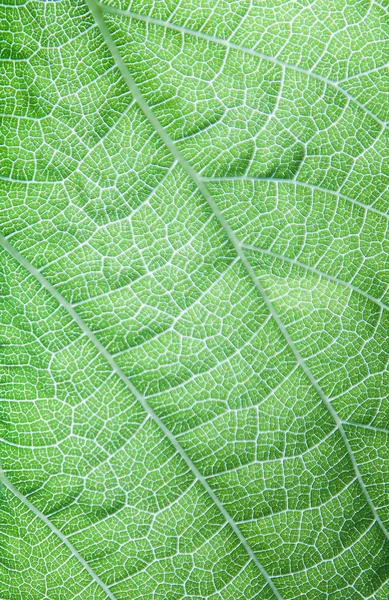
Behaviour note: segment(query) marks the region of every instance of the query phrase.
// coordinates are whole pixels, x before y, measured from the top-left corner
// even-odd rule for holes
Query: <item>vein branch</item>
[[[114,595],[107,586],[90,566],[69,540],[48,518],[48,517],[36,508],[12,483],[0,469],[0,483],[2,484],[15,496],[39,519],[53,532],[70,551],[73,556],[75,557],[88,573],[92,579],[106,594],[110,600],[117,600]]]
[[[310,272],[314,273],[320,277],[327,279],[339,285],[346,287],[363,296],[380,307],[382,310],[389,310],[389,306],[375,297],[349,282],[341,279],[336,276],[331,275],[317,268],[281,254],[276,253],[269,249],[267,249],[254,245],[243,243],[242,248],[270,256],[273,258],[284,261]]]
[[[333,195],[358,206],[368,211],[373,212],[389,220],[389,214],[359,200],[351,197],[339,191],[326,188],[325,187],[294,179],[288,179],[269,177],[250,176],[244,175],[242,176],[238,176],[232,177],[228,176],[216,177],[202,177],[203,181],[208,182],[224,182],[233,181],[242,182],[246,181],[261,182],[265,182],[277,184],[292,185],[296,187],[302,187],[327,194]]]

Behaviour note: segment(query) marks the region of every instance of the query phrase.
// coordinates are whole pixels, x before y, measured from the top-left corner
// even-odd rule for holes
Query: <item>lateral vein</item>
[[[293,185],[296,187],[302,187],[327,194],[333,195],[344,200],[361,207],[367,211],[375,213],[389,220],[389,214],[363,202],[361,200],[355,199],[339,191],[330,189],[317,185],[295,179],[287,179],[268,177],[250,176],[244,175],[242,176],[235,176],[231,177],[227,176],[221,177],[202,177],[203,181],[212,183],[215,182],[233,181],[241,182],[245,181],[264,182],[286,185]]]
[[[337,284],[348,288],[352,291],[361,295],[377,305],[384,310],[389,310],[389,306],[380,300],[351,283],[329,274],[313,266],[303,263],[296,259],[285,256],[264,248],[249,244],[242,243],[242,247],[245,249],[260,253],[296,266],[333,282]]]

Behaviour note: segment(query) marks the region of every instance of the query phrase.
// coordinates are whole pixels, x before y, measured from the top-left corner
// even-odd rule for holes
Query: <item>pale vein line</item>
[[[389,435],[389,429],[384,428],[371,425],[352,421],[348,420],[343,420],[343,424],[370,430],[375,432],[378,433],[382,433],[386,435]]]
[[[366,501],[385,537],[389,542],[389,534],[379,515],[366,488],[356,460],[340,419],[328,398],[316,380],[295,344],[250,264],[237,237],[220,210],[202,178],[181,153],[150,107],[147,103],[119,52],[104,20],[100,5],[94,0],[85,0],[102,34],[116,64],[135,99],[146,116],[175,158],[195,184],[204,197],[237,253],[264,302],[279,328],[297,361],[330,413],[338,428]],[[277,599],[281,597],[272,580],[256,556],[225,508],[217,500],[219,508],[228,519],[242,543],[266,578]],[[200,475],[202,481],[208,486],[212,498],[216,496],[188,457],[186,457]],[[170,435],[169,439],[180,448],[178,443],[168,429]],[[154,416],[161,424],[161,428],[167,429],[153,411]]]
[[[194,36],[226,47],[235,50],[250,54],[264,60],[274,63],[281,67],[290,69],[319,81],[335,89],[354,103],[362,110],[371,116],[382,128],[389,129],[389,124],[379,118],[369,109],[348,92],[336,83],[323,76],[311,71],[298,66],[287,63],[275,57],[265,54],[261,52],[212,35],[198,31],[160,19],[146,15],[142,15],[133,12],[112,7],[97,1],[97,3],[102,11],[120,15],[176,31],[185,34]]]
[[[360,288],[345,280],[340,279],[336,276],[331,275],[317,268],[301,262],[299,260],[285,256],[264,248],[249,244],[242,243],[242,248],[268,255],[274,258],[302,268],[328,280],[332,281],[337,284],[346,287],[359,294],[376,304],[382,309],[389,310],[389,306],[375,297],[366,292]]]
[[[376,73],[384,69],[388,69],[389,65],[389,63],[384,63],[386,64],[379,65],[365,71],[362,71],[353,75],[348,76],[339,80],[338,79],[338,83],[342,83],[347,82],[353,79],[360,78],[364,77],[371,74]]]
[[[369,211],[377,213],[379,215],[389,219],[389,214],[363,202],[336,190],[332,190],[321,186],[293,179],[284,179],[280,178],[248,176],[244,175],[243,176],[227,177],[229,176],[221,177],[203,177],[202,179],[207,182],[240,181],[266,182],[271,183],[290,185],[305,187],[314,191],[319,191],[333,195],[357,205]]]
[[[278,600],[283,600],[275,585],[236,524],[203,476],[172,433],[165,425],[144,397],[118,365],[111,354],[105,348],[92,331],[78,314],[73,307],[42,274],[39,270],[28,261],[14,248],[4,236],[0,234],[0,243],[9,254],[22,266],[38,280],[42,287],[46,289],[70,315],[85,335],[94,345],[115,372],[140,403],[146,412],[153,420],[188,466],[190,470],[208,494],[236,535],[249,556],[257,566],[264,578]],[[43,514],[36,510],[37,515],[43,517],[45,524],[47,519]],[[86,563],[77,552],[76,557],[82,560],[82,565]],[[61,540],[67,539],[62,533]],[[69,541],[68,548],[73,547]],[[115,600],[114,595],[109,597]]]
[[[51,521],[28,500],[12,483],[1,470],[0,473],[0,482],[7,488],[38,518],[55,534],[70,551],[73,556],[74,556],[89,574],[93,580],[107,595],[112,600],[117,600],[116,598],[106,585],[89,565],[86,561],[69,540]]]

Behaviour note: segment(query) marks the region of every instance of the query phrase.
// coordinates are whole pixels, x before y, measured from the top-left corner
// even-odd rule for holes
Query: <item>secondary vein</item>
[[[287,179],[271,177],[266,177],[242,175],[243,176],[205,177],[201,178],[206,182],[235,182],[233,181],[242,182],[248,181],[257,182],[264,182],[283,185],[292,185],[296,187],[301,187],[328,194],[333,195],[344,200],[361,207],[366,211],[375,213],[389,220],[389,214],[359,200],[351,197],[339,191],[326,188],[320,185],[317,185],[295,179]]]
[[[389,306],[380,300],[358,287],[347,281],[331,275],[317,268],[302,262],[296,259],[285,256],[264,248],[249,244],[243,243],[242,248],[267,255],[278,260],[282,260],[305,270],[313,273],[321,277],[331,281],[337,284],[348,288],[352,291],[366,298],[377,305],[384,310],[389,310]]]

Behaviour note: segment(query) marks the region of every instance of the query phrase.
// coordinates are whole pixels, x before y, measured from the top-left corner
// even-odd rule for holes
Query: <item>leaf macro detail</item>
[[[387,600],[389,593],[389,238],[388,234],[389,170],[389,6],[386,0],[237,0],[103,0],[60,0],[56,2],[9,0],[1,10],[1,280],[1,388],[0,597],[5,600]]]

